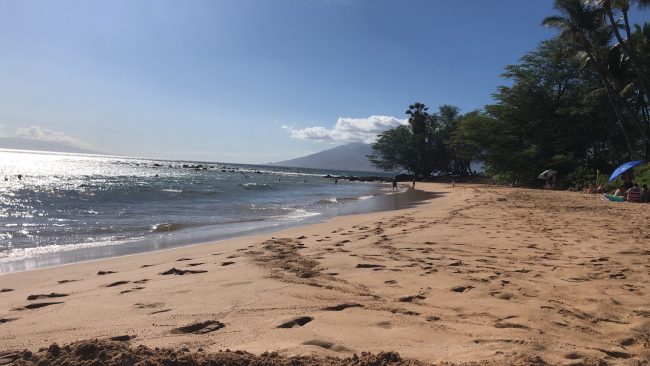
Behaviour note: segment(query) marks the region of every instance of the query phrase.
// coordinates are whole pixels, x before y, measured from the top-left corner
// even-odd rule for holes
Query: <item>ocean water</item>
[[[377,196],[389,194],[390,189],[385,184],[351,182],[339,180],[338,184],[323,176],[333,172],[260,166],[158,160],[82,155],[27,152],[0,150],[0,272],[9,272],[78,261],[161,249],[289,226],[312,218],[349,212],[340,208]]]

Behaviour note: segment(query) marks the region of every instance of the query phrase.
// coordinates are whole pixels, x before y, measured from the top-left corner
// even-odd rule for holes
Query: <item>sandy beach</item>
[[[600,196],[571,192],[547,191],[473,185],[418,183],[417,189],[437,193],[436,197],[410,209],[340,217],[321,223],[278,232],[149,253],[0,275],[0,359],[11,365],[17,350],[28,349],[34,352],[53,343],[63,344],[96,338],[124,345],[182,349],[207,353],[230,349],[253,353],[276,352],[280,356],[348,357],[365,352],[398,352],[402,359],[426,363],[539,364],[612,364],[637,365],[650,363],[650,205],[604,202]]]

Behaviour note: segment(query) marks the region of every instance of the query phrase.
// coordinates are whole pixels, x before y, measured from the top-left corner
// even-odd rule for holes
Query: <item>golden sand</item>
[[[193,351],[243,350],[257,355],[270,350],[282,356],[348,357],[363,352],[398,352],[402,358],[430,363],[488,361],[496,364],[524,359],[553,364],[595,364],[599,362],[634,365],[650,361],[650,205],[608,202],[595,195],[470,185],[451,187],[445,184],[419,183],[417,188],[441,194],[436,198],[410,209],[335,218],[323,223],[272,233],[151,253],[74,264],[0,276],[0,349],[32,349],[89,339],[125,336],[133,346],[184,348]]]

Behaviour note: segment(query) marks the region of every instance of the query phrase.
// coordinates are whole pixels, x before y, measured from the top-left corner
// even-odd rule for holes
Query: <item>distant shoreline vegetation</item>
[[[470,166],[471,161],[482,161],[485,165],[485,175],[498,182],[530,186],[544,184],[537,176],[546,169],[557,170],[560,185],[579,187],[594,183],[604,183],[615,167],[624,162],[637,159],[650,160],[650,111],[647,106],[650,99],[650,24],[629,24],[628,13],[632,5],[644,9],[650,4],[650,0],[612,1],[556,0],[554,4],[557,14],[543,20],[541,25],[558,29],[558,36],[540,43],[536,49],[523,56],[518,64],[506,66],[503,77],[511,81],[511,86],[499,86],[493,96],[496,103],[462,115],[457,107],[447,105],[440,106],[437,112],[430,114],[427,105],[419,102],[410,105],[406,113],[409,117],[408,125],[396,127],[381,134],[373,145],[373,151],[369,158],[376,167],[397,173],[406,173],[425,179],[435,175],[466,177],[478,174]],[[650,183],[650,169],[647,165],[637,170],[637,183]]]

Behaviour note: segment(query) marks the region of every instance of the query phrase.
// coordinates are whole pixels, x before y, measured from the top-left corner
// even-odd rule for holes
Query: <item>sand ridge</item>
[[[6,349],[32,349],[87,339],[129,336],[130,343],[152,347],[183,347],[213,352],[228,348],[260,354],[271,350],[282,356],[307,355],[344,358],[356,353],[394,351],[404,358],[436,363],[491,362],[516,362],[562,364],[597,364],[601,362],[635,365],[650,361],[650,304],[647,286],[650,279],[650,216],[645,205],[607,203],[597,196],[568,192],[557,192],[468,185],[452,189],[444,184],[418,184],[418,188],[440,193],[439,197],[412,209],[335,218],[323,223],[252,237],[178,249],[0,276],[0,342]],[[58,298],[40,297],[49,294],[66,294]]]

